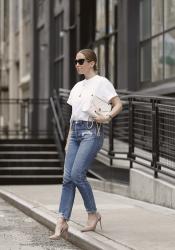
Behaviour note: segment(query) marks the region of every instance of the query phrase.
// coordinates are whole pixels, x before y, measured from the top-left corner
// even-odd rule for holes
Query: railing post
[[[128,135],[129,147],[128,157],[130,161],[130,168],[134,167],[133,166],[133,162],[132,160],[133,158],[134,146],[133,131],[134,114],[133,101],[133,99],[131,98],[129,98],[129,122],[128,127],[129,127],[128,131]]]
[[[159,147],[158,124],[158,109],[156,100],[152,100],[152,166],[154,170],[154,177],[157,178],[158,178],[158,169],[157,162],[159,158]]]
[[[113,158],[112,158],[114,155],[113,151],[114,149],[114,142],[113,137],[114,139],[113,132],[113,120],[112,120],[109,125],[109,150],[108,154],[110,157],[110,166],[112,166],[113,162]]]

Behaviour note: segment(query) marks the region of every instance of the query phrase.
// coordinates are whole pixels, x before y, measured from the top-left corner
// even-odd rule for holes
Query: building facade
[[[96,51],[98,58],[98,69],[100,74],[109,78],[113,83],[116,88],[124,91],[139,92],[143,94],[160,95],[170,95],[174,96],[175,90],[175,0],[91,0],[87,1],[79,0],[0,0],[0,98],[18,98],[22,99],[31,98],[49,98],[52,94],[53,89],[57,89],[62,88],[71,89],[75,83],[79,78],[76,73],[74,65],[74,60],[76,52],[83,48],[92,48]],[[18,124],[19,117],[14,107],[7,110],[1,107],[1,124],[5,123],[7,112],[11,120],[10,124]]]
[[[24,99],[29,97],[30,88],[31,84],[31,41],[31,15],[30,2],[25,0],[17,0],[13,1],[9,0],[0,0],[0,22],[1,26],[0,31],[0,56],[1,60],[0,81],[0,100],[9,99]],[[10,105],[6,103],[1,103],[0,114],[0,124],[1,128],[6,127],[13,130],[18,128],[21,119],[19,111],[16,104]]]

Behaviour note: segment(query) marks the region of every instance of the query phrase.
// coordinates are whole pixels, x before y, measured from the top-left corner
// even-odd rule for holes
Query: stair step
[[[15,159],[0,159],[0,166],[5,167],[7,166],[12,167],[10,166],[18,167],[19,165],[24,167],[41,166],[45,167],[52,166],[58,167],[60,164],[60,160],[58,159],[17,159],[19,160]]]
[[[31,179],[29,178],[42,178],[46,179],[49,178],[47,179],[52,178],[62,178],[62,175],[2,175],[4,176],[0,176],[0,179],[10,178],[14,179],[16,178],[20,179],[24,178],[28,179],[27,178]]]
[[[57,151],[56,145],[52,144],[35,144],[37,145],[33,144],[13,144],[15,145],[7,144],[0,144],[0,152],[9,151],[35,151],[33,150],[38,151]]]
[[[31,166],[30,169],[27,167],[23,167],[19,166],[17,167],[0,167],[0,171],[3,170],[62,170],[62,168],[60,167],[42,167],[44,166],[40,167],[35,167]]]
[[[12,146],[19,146],[23,147],[23,146],[27,147],[34,146],[39,146],[48,147],[46,146],[51,147],[49,146],[54,147],[55,147],[55,144],[52,143],[51,145],[51,143],[47,144],[37,143],[33,144],[35,143],[29,144],[24,144],[22,143],[20,144],[21,143],[17,144],[13,143],[15,144],[11,143],[13,144],[10,143],[6,144],[1,143],[0,146],[0,147],[3,146],[1,147]]]
[[[31,158],[33,159],[37,159],[42,157],[42,159],[46,159],[51,158],[53,159],[58,158],[58,153],[53,151],[40,151],[42,152],[38,151],[31,151],[33,152],[29,151],[29,152],[27,151],[23,152],[25,151],[19,152],[14,151],[12,152],[0,152],[0,159],[18,159],[25,158],[26,160]]]
[[[31,169],[23,170],[19,169],[17,170],[3,170],[1,171],[0,169],[0,178],[2,178],[4,176],[14,176],[18,175],[22,176],[26,175],[30,176],[39,175],[61,175],[63,174],[63,170],[62,169],[50,170],[52,169],[47,170],[39,169],[33,170],[35,169]]]
[[[54,144],[54,139],[50,138],[52,139],[38,139],[32,138],[34,139],[0,139],[0,144],[38,144],[36,143],[43,144],[50,144],[50,143]]]
[[[50,184],[61,183],[63,175],[63,170],[57,149],[53,139],[35,139],[6,139],[0,140],[0,185],[15,184]]]
[[[60,162],[60,160],[58,159],[26,159],[22,158],[24,159],[7,159],[9,160],[5,159],[0,159],[0,163],[3,162],[27,162],[25,161],[32,162],[44,162],[42,163],[47,162]]]
[[[27,152],[29,151],[24,152],[26,151],[20,152],[22,151],[7,151],[3,152],[0,152],[0,155],[6,155],[13,154],[11,155],[15,154],[13,155],[22,154],[31,154],[31,155],[35,154],[33,155],[38,154],[42,154],[40,155],[44,154],[43,155],[47,154],[51,154],[56,155],[54,154],[58,155],[59,154],[55,151],[40,151],[42,152],[31,151]]]

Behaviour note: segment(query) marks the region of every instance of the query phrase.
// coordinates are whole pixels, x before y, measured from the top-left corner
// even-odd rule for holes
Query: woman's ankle
[[[94,213],[88,213],[88,219],[95,219],[97,216],[97,212],[92,212]]]
[[[65,218],[63,217],[58,217],[57,222],[61,224],[63,224],[67,222]]]

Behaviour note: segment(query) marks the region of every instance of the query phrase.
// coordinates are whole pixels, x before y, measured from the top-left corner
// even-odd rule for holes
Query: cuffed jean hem
[[[67,221],[69,221],[69,218],[67,217],[62,213],[58,212],[57,215],[58,213],[58,218],[62,218],[66,220]]]
[[[88,214],[93,213],[97,213],[97,210],[93,210],[89,211],[86,210],[86,211]]]

